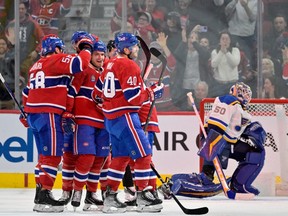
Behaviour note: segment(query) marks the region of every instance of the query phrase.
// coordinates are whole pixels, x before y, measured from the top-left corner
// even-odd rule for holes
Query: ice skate
[[[63,189],[62,194],[62,195],[59,200],[60,202],[64,202],[64,205],[66,205],[70,202],[72,195],[72,191],[64,191]]]
[[[84,201],[85,204],[83,208],[83,211],[98,211],[103,209],[103,201],[98,198],[96,192],[92,192],[88,191],[86,193],[86,197]]]
[[[35,211],[40,212],[63,212],[64,210],[64,202],[61,202],[57,200],[55,200],[53,196],[51,191],[46,189],[45,190],[41,190],[39,193],[39,197],[37,209],[36,207]]]
[[[158,191],[163,195],[164,199],[170,199],[172,198],[171,193],[171,188],[173,184],[172,180],[170,178],[166,177],[165,184],[160,185],[157,189],[157,191]]]
[[[133,186],[132,188],[129,187],[125,187],[124,189],[125,197],[125,201],[126,199],[125,203],[127,204],[127,211],[135,211],[137,210],[136,205],[137,207],[136,202],[136,197],[137,199],[136,192],[136,191]]]
[[[137,191],[137,211],[140,212],[160,212],[163,207],[162,204],[162,200],[158,198],[155,197],[151,192],[152,187],[151,186],[147,186],[143,191]]]
[[[36,190],[35,194],[34,203],[35,204],[33,208],[33,211],[37,211],[39,203],[39,194],[42,188],[42,186],[39,182],[39,184],[36,184]]]
[[[82,194],[82,190],[80,191],[78,191],[74,190],[71,202],[71,204],[73,207],[74,211],[76,211],[76,208],[80,206]]]
[[[120,201],[117,197],[118,192],[110,191],[112,190],[108,187],[105,193],[104,206],[102,211],[105,213],[122,213],[126,212],[126,210],[127,204],[124,203]]]

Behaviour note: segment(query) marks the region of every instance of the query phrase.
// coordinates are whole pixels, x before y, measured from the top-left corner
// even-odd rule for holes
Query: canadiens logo
[[[91,76],[91,81],[94,82],[96,81],[96,79],[94,75]]]
[[[47,17],[38,17],[37,19],[37,23],[42,26],[49,25],[50,21],[51,20]]]

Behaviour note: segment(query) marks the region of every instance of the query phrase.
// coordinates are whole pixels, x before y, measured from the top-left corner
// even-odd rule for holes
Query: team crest
[[[91,77],[91,81],[94,82],[96,81],[96,78],[93,74]]]

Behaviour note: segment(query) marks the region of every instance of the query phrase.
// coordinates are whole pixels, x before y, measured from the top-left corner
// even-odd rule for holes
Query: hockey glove
[[[147,88],[150,96],[150,100],[153,101],[153,100],[161,98],[163,96],[164,88],[163,90],[164,85],[162,82],[159,86],[158,83],[154,83],[151,87]]]
[[[19,117],[20,122],[22,123],[24,127],[28,128],[29,126],[28,122],[27,121],[27,120],[22,113],[21,113]]]
[[[88,36],[84,36],[86,37],[81,38],[78,43],[77,46],[80,51],[84,49],[86,49],[90,51],[92,54],[93,48],[93,38]]]
[[[64,112],[62,115],[62,129],[64,133],[68,135],[73,133],[75,130],[75,124],[74,119],[75,119],[74,115],[68,112]]]

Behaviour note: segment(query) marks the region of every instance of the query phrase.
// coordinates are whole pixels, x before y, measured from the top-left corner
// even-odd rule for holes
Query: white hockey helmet
[[[233,85],[230,89],[230,94],[235,96],[241,102],[242,106],[246,107],[247,105],[250,101],[252,97],[252,92],[250,87],[244,83],[242,82],[237,82],[237,83]]]

